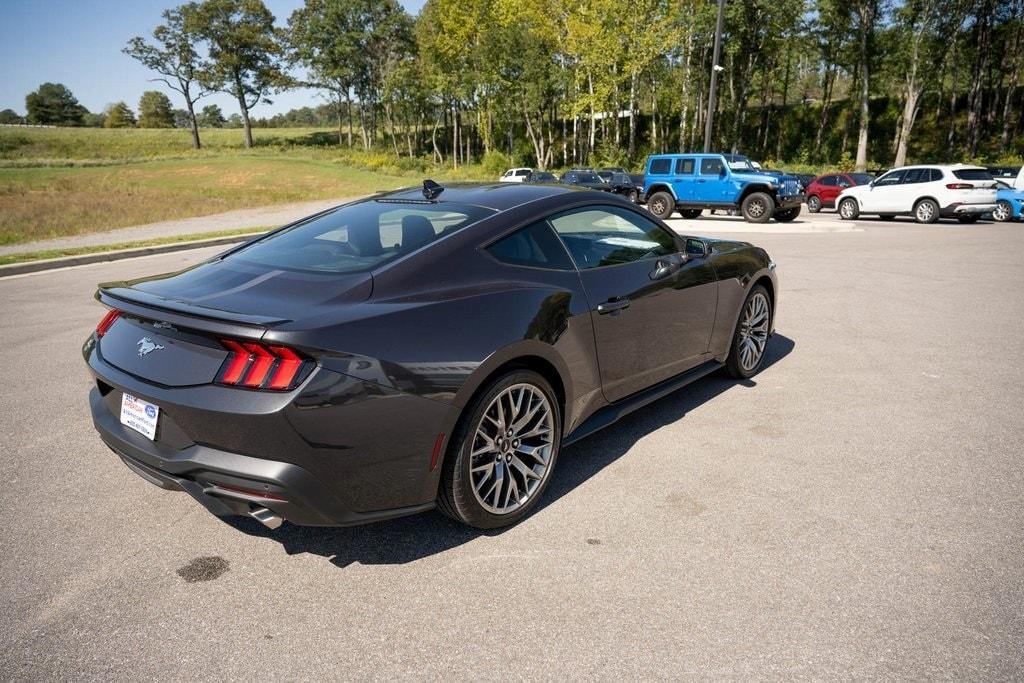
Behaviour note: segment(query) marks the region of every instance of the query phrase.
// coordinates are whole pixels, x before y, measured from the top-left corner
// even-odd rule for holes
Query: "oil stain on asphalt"
[[[200,557],[193,560],[186,565],[178,569],[176,573],[187,582],[191,583],[215,580],[228,571],[229,567],[228,561],[218,556],[209,556],[207,557]]]

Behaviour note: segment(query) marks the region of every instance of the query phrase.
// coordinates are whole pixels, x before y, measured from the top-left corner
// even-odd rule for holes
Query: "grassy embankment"
[[[349,197],[416,183],[422,176],[422,160],[400,165],[382,156],[359,165],[332,143],[336,139],[331,132],[306,129],[255,129],[256,147],[245,151],[240,130],[208,130],[203,133],[204,150],[192,151],[187,130],[36,129],[0,127],[0,244],[9,245],[62,236],[99,232],[120,227],[257,206],[318,199]]]

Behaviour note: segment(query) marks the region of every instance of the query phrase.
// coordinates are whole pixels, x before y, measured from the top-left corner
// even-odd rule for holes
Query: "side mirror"
[[[693,238],[686,238],[683,257],[684,256],[687,261],[690,258],[700,258],[708,255],[708,247],[706,243],[701,240]]]

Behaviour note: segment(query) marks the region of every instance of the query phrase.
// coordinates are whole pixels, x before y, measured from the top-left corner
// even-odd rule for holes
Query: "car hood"
[[[101,292],[111,297],[148,306],[201,317],[242,322],[267,326],[288,322],[316,314],[339,304],[365,301],[372,292],[373,278],[369,272],[339,274],[288,270],[218,258],[179,272],[127,281],[104,283],[99,286]]]
[[[795,176],[781,173],[766,171],[751,171],[735,172],[732,173],[733,178],[740,181],[749,183],[764,182],[769,179],[780,185],[786,181],[793,181],[799,183],[799,179]]]

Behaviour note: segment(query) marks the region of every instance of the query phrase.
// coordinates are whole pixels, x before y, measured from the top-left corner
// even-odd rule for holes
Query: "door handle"
[[[626,297],[619,297],[605,302],[598,305],[597,310],[599,314],[607,314],[619,311],[629,307],[630,303],[629,299]]]

